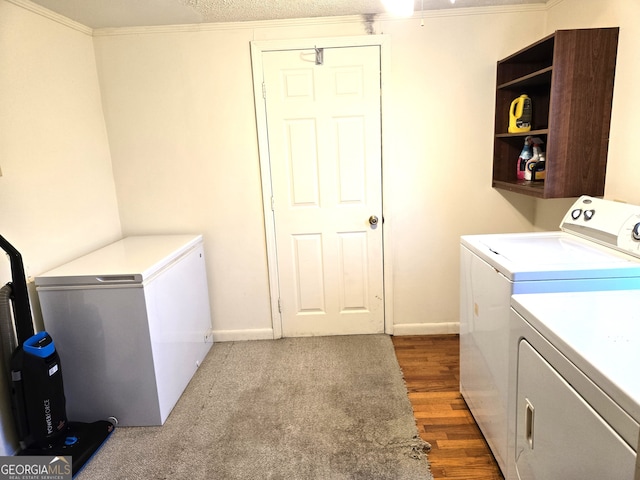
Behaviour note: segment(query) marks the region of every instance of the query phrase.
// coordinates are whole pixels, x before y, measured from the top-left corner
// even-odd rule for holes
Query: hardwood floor
[[[459,335],[430,335],[428,336],[406,336],[392,337],[397,358],[404,375],[409,397],[412,404],[416,421],[421,438],[431,444],[431,450],[428,455],[434,479],[461,480],[504,480],[497,464],[459,391]]]

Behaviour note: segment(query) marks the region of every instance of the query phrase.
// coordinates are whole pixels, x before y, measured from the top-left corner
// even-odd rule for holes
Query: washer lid
[[[640,363],[640,290],[625,291],[552,293],[513,295],[512,307],[558,349],[586,375],[622,407],[632,417],[640,423],[640,376],[637,371]]]
[[[563,232],[540,232],[536,233],[475,235],[461,237],[461,243],[495,268],[512,281],[561,280],[640,277],[640,259]]]

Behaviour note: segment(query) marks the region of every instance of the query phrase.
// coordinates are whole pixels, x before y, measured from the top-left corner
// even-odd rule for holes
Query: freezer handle
[[[96,277],[96,280],[101,283],[133,283],[138,281],[135,275],[119,275],[115,276],[102,276]]]

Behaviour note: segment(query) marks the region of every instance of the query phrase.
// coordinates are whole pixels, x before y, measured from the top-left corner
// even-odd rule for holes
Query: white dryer
[[[507,457],[508,415],[515,410],[514,400],[509,398],[509,361],[510,301],[512,294],[531,293],[640,289],[640,207],[584,196],[575,202],[562,220],[559,232],[477,235],[461,237],[460,351],[460,386],[461,392],[489,445],[504,475],[509,477]]]
[[[513,295],[512,300],[510,347],[510,364],[514,366],[510,384],[515,402],[515,415],[509,418],[510,430],[514,434],[509,443],[509,455],[513,466],[509,479],[526,480],[640,479],[640,467],[637,456],[640,427],[640,375],[636,372],[640,361],[640,290],[630,291],[584,292]]]

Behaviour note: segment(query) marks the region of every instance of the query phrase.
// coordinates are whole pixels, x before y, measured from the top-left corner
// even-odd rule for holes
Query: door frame
[[[392,274],[390,230],[390,218],[385,218],[385,188],[384,179],[386,169],[384,159],[390,157],[385,154],[390,150],[390,143],[386,137],[385,118],[384,114],[389,101],[390,69],[390,35],[366,35],[360,36],[254,41],[250,41],[259,160],[261,175],[270,296],[273,339],[282,338],[282,319],[279,306],[280,291],[277,258],[275,222],[274,212],[272,208],[272,187],[266,111],[263,93],[263,53],[271,51],[368,46],[379,46],[381,55],[381,145],[382,178],[383,240],[384,331],[388,334],[393,334],[393,307]]]

